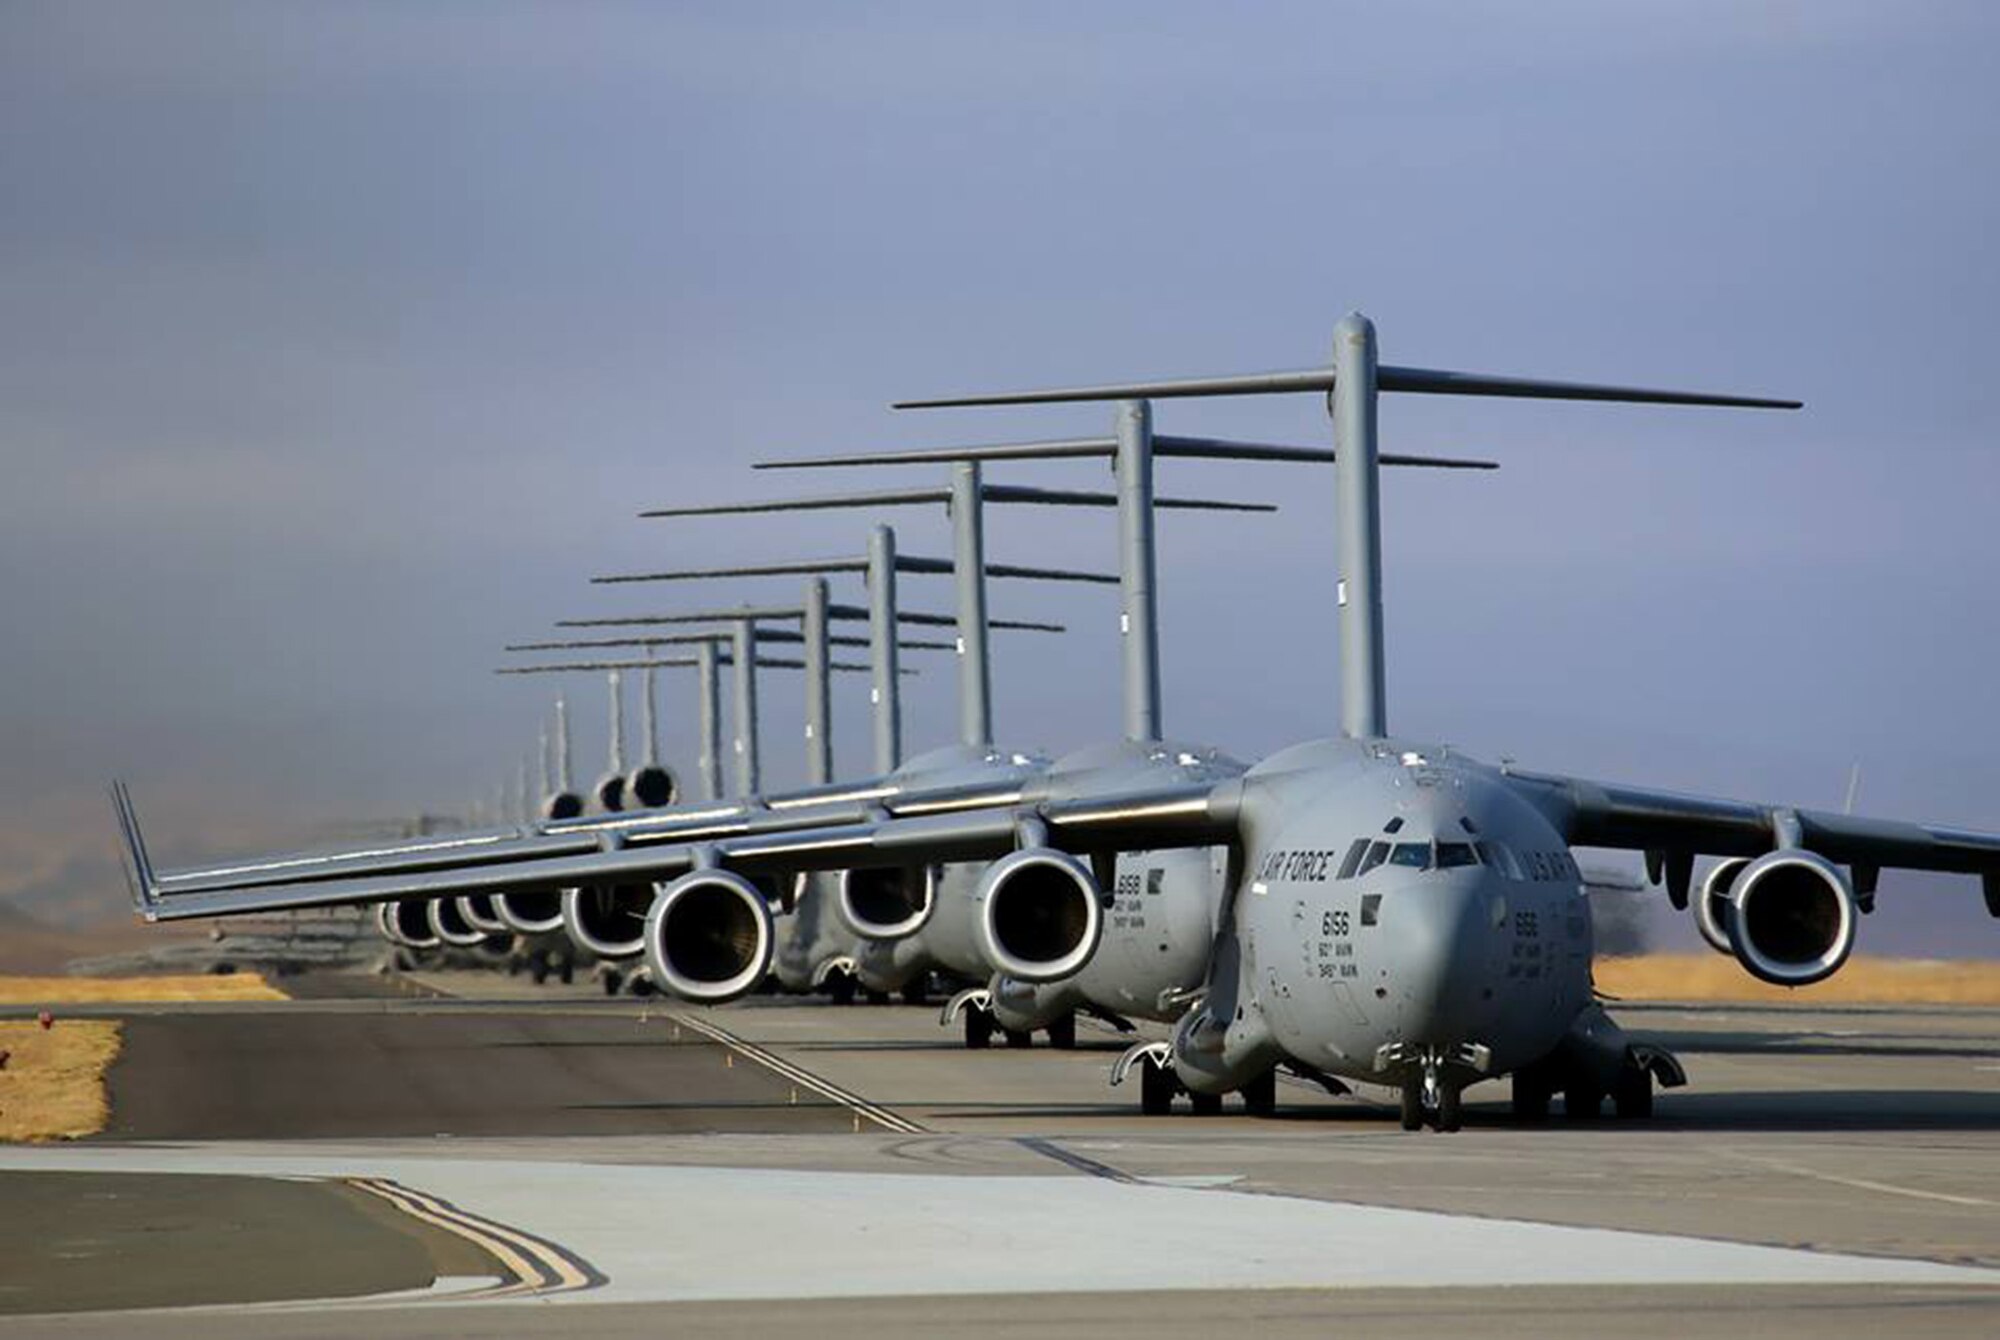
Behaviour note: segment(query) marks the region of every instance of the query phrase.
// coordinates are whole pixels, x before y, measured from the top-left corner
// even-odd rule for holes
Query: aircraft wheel
[[[623,983],[622,974],[615,970],[607,970],[602,975],[602,982],[605,995],[612,998],[618,995]]]
[[[901,990],[900,997],[906,1005],[921,1006],[927,1004],[930,997],[928,979],[920,977],[905,985]]]
[[[1462,1089],[1446,1084],[1440,1086],[1437,1111],[1435,1115],[1435,1126],[1438,1131],[1448,1133],[1460,1130],[1462,1123]]]
[[[1605,1096],[1602,1090],[1589,1080],[1575,1079],[1564,1090],[1564,1105],[1566,1119],[1573,1121],[1596,1120],[1601,1114],[1602,1103]]]
[[[1420,1074],[1412,1074],[1403,1080],[1400,1097],[1400,1119],[1402,1128],[1406,1131],[1415,1131],[1423,1128],[1425,1116],[1422,1099],[1423,1082]]]
[[[628,981],[629,994],[635,997],[644,998],[651,997],[658,994],[657,989],[651,979],[647,975],[635,974]]]
[[[1642,1067],[1628,1064],[1621,1074],[1613,1096],[1614,1108],[1619,1118],[1630,1120],[1647,1119],[1653,1115],[1654,1093],[1651,1073]]]
[[[1176,1090],[1176,1080],[1171,1070],[1147,1060],[1141,1064],[1141,1110],[1144,1115],[1153,1116],[1165,1115],[1171,1112]]]
[[[1026,1049],[1031,1047],[1033,1040],[1032,1033],[1027,1031],[1003,1030],[1007,1046],[1011,1049]]]
[[[890,992],[870,989],[865,992],[865,998],[870,1005],[884,1005],[890,1002]]]
[[[561,964],[559,970],[559,977],[562,985],[572,985],[574,978],[574,965],[572,961],[565,959]]]
[[[1540,1121],[1547,1119],[1552,1095],[1550,1087],[1543,1076],[1532,1069],[1525,1069],[1515,1072],[1512,1078],[1512,1110],[1515,1117],[1528,1121]]]
[[[1259,1117],[1269,1117],[1275,1114],[1277,1099],[1277,1078],[1275,1068],[1244,1085],[1240,1091],[1246,1111],[1251,1115]]]
[[[856,997],[857,983],[853,975],[845,971],[833,973],[825,984],[826,992],[833,1003],[840,1005],[850,1005]]]
[[[506,974],[510,977],[517,977],[523,969],[523,964],[519,956],[511,954],[507,958],[505,964]]]
[[[967,1049],[986,1049],[990,1047],[994,1028],[992,1016],[984,1010],[972,1005],[964,1011],[964,1042]]]
[[[550,969],[546,957],[538,955],[531,962],[529,966],[530,974],[533,983],[539,986],[545,984],[548,978]]]
[[[1075,1015],[1072,1011],[1051,1022],[1045,1030],[1050,1046],[1057,1049],[1070,1050],[1076,1048],[1077,1036],[1077,1021]]]
[[[1223,1112],[1223,1098],[1221,1094],[1204,1093],[1195,1091],[1190,1093],[1190,1103],[1194,1114],[1198,1116],[1217,1116]]]

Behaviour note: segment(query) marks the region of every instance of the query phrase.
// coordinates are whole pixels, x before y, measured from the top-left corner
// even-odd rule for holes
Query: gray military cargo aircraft
[[[2000,917],[2000,834],[1694,796],[1488,764],[1442,745],[1388,734],[1383,663],[1376,402],[1379,391],[1793,409],[1799,402],[1485,376],[1378,364],[1373,324],[1355,314],[1338,324],[1331,366],[1300,371],[963,398],[921,404],[1017,403],[1328,391],[1335,432],[1342,674],[1340,736],[1288,747],[1228,781],[1156,788],[1100,786],[1091,769],[1057,767],[1005,794],[848,816],[837,802],[813,811],[809,826],[346,879],[226,888],[162,899],[127,792],[113,788],[141,912],[160,919],[456,893],[488,885],[535,888],[606,879],[671,878],[649,917],[649,941],[689,931],[703,975],[717,981],[768,953],[770,909],[749,876],[774,871],[991,859],[984,891],[1017,907],[997,927],[1008,949],[1044,959],[1081,934],[1103,896],[1085,857],[1141,849],[1224,846],[1232,853],[1228,892],[1202,992],[1167,1041],[1136,1050],[1124,1060],[1191,1092],[1217,1096],[1255,1084],[1280,1064],[1307,1075],[1399,1086],[1405,1125],[1455,1129],[1466,1085],[1511,1074],[1516,1110],[1538,1115],[1559,1089],[1571,1114],[1596,1113],[1608,1093],[1630,1114],[1650,1110],[1654,1075],[1674,1072],[1671,1058],[1631,1045],[1591,996],[1590,926],[1572,846],[1638,849],[1677,906],[1686,906],[1696,854],[1743,860],[1724,888],[1712,876],[1702,894],[1743,967],[1765,981],[1805,985],[1835,973],[1852,950],[1860,907],[1885,866],[1980,875],[1988,909]]]

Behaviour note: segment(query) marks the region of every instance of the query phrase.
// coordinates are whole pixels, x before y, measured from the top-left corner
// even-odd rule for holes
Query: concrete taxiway
[[[654,1334],[663,1327],[869,1335],[888,1327],[944,1334],[1028,1329],[1171,1337],[1248,1323],[1276,1335],[1357,1323],[1389,1336],[1476,1325],[1485,1336],[1591,1330],[1627,1334],[2000,1333],[2000,1011],[1617,1006],[1625,1024],[1680,1051],[1691,1087],[1662,1097],[1654,1122],[1518,1125],[1476,1088],[1460,1135],[1403,1134],[1380,1093],[1339,1098],[1287,1084],[1278,1118],[1140,1118],[1135,1096],[1104,1083],[1122,1039],[1086,1028],[1080,1049],[965,1052],[928,1009],[756,1002],[705,1012],[456,975],[431,983],[456,998],[309,1002],[196,1010],[127,1008],[127,1053],[113,1072],[114,1126],[97,1142],[0,1152],[0,1195],[29,1173],[43,1180],[48,1230],[65,1216],[46,1188],[69,1178],[353,1189],[373,1183],[418,1197],[461,1244],[452,1260],[417,1235],[390,1249],[350,1221],[344,1231],[396,1270],[241,1294],[237,1308],[0,1317],[0,1335],[158,1335],[168,1319],[212,1336],[352,1334],[361,1308],[371,1335]],[[191,1277],[256,1273],[256,1255],[196,1241],[145,1268]],[[0,1264],[0,1312],[73,1309],[35,1281],[10,1293]],[[230,1296],[138,1290],[95,1304],[118,1307]],[[0,1263],[31,1259],[34,1248],[0,1227]],[[107,1272],[121,1250],[115,1227],[96,1239]],[[422,1297],[392,1294],[428,1273],[438,1282]],[[286,1294],[346,1302],[252,1304]]]

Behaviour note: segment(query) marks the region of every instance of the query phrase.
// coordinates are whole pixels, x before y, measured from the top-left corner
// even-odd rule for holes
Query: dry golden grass
[[[0,976],[0,1005],[43,1005],[112,1003],[269,1001],[289,998],[254,972],[223,975],[193,975],[116,978]]]
[[[1845,1004],[1915,1004],[2000,1005],[2000,962],[1895,959],[1855,957],[1830,979],[1814,986],[1792,989],[1771,986],[1750,976],[1732,957],[1712,954],[1601,958],[1593,965],[1597,988],[1610,996],[1631,1000],[1770,1002]]]
[[[0,1051],[8,1054],[4,1068],[0,1068],[0,1141],[13,1142],[79,1138],[103,1129],[109,1114],[104,1077],[119,1048],[119,1025],[116,1021],[61,1020],[45,1031],[36,1021],[0,1021]]]

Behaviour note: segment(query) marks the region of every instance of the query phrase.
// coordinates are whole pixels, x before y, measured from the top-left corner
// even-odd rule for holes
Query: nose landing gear
[[[1462,1127],[1462,1088],[1490,1071],[1491,1051],[1486,1045],[1473,1043],[1444,1047],[1395,1043],[1379,1048],[1374,1061],[1377,1072],[1401,1070],[1400,1117],[1404,1130],[1415,1131],[1427,1124],[1439,1132],[1455,1132]]]

